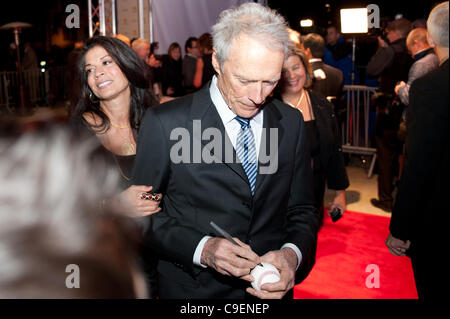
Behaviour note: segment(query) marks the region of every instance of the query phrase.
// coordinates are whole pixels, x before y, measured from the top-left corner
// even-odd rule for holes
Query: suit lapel
[[[223,163],[241,177],[245,181],[249,184],[248,179],[241,164],[236,161],[237,156],[220,117],[210,97],[209,89],[209,85],[205,85],[205,88],[194,94],[191,110],[190,122],[188,126],[194,134],[195,143],[199,143],[203,148],[200,150],[195,150],[193,151],[208,152],[217,160]],[[222,154],[216,154],[217,150],[214,149],[210,140],[203,140],[201,135],[208,128],[218,129],[220,132]],[[200,120],[201,129],[199,134],[195,134],[193,126],[194,120]]]
[[[262,165],[267,166],[271,163],[278,163],[278,149],[281,143],[284,133],[284,129],[280,122],[282,116],[273,102],[267,104],[264,108],[263,128],[259,153],[258,174],[256,180],[255,193],[255,197],[260,195],[263,184],[267,178],[267,176],[272,174],[261,174]],[[271,147],[270,142],[272,139],[276,139],[276,147]],[[264,160],[264,163],[261,161]]]

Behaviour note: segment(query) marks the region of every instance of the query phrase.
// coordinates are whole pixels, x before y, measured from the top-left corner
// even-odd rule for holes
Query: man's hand
[[[285,248],[281,250],[269,252],[260,258],[262,262],[267,262],[275,266],[280,272],[280,281],[275,283],[267,283],[262,285],[260,292],[250,287],[245,291],[252,295],[262,299],[281,299],[295,284],[295,275],[297,263],[297,255],[291,248]]]
[[[145,62],[150,66],[156,68],[158,68],[162,66],[162,62],[156,59],[154,55],[150,55],[152,56],[146,57]]]
[[[383,40],[379,35],[378,38],[378,43],[379,47],[384,47],[382,48],[387,47],[389,46],[387,42]]]
[[[233,238],[240,246],[235,245],[226,239],[215,237],[207,240],[203,249],[201,257],[201,263],[210,267],[222,274],[237,277],[250,282],[254,280],[250,273],[250,272],[260,261],[260,257],[252,251],[250,247],[242,242],[237,238]]]
[[[398,95],[399,89],[405,85],[407,84],[403,81],[399,82],[395,87],[394,90],[396,94],[397,95]]]
[[[407,255],[405,253],[407,249],[409,249],[411,243],[408,239],[406,242],[401,240],[394,237],[393,237],[391,233],[390,232],[385,242],[391,254],[398,256],[403,256]]]

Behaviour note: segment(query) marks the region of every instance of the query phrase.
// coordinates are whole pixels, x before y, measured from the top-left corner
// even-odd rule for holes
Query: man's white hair
[[[427,22],[427,27],[430,37],[432,38],[436,45],[446,48],[450,47],[449,46],[449,2],[447,1],[437,5],[430,13]]]
[[[244,3],[242,5],[225,10],[220,14],[218,21],[212,28],[213,44],[220,65],[222,66],[223,62],[227,60],[233,40],[243,34],[258,40],[265,44],[271,49],[284,51],[286,57],[292,46],[287,28],[286,20],[278,13],[274,10],[268,8],[256,3]]]
[[[147,40],[143,38],[139,38],[135,40],[134,40],[131,45],[133,49],[138,49],[144,47],[146,45],[150,45],[150,42]]]

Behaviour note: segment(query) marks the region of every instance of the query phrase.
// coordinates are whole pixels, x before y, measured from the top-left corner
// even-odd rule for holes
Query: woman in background
[[[337,123],[332,104],[322,97],[307,89],[311,81],[311,75],[309,63],[303,51],[297,45],[289,56],[285,61],[282,72],[282,77],[278,88],[283,102],[299,110],[302,114],[305,122],[310,148],[313,170],[313,186],[316,204],[322,225],[323,221],[325,184],[326,181],[329,189],[335,190],[335,195],[333,200],[330,204],[329,213],[335,208],[340,209],[343,213],[346,209],[345,190],[349,185],[348,179],[342,154],[341,140]]]
[[[163,60],[161,72],[161,77],[162,91],[164,96],[178,97],[184,95],[184,91],[182,83],[182,68],[181,49],[180,45],[176,41],[170,45],[168,50],[168,54],[163,56]]]

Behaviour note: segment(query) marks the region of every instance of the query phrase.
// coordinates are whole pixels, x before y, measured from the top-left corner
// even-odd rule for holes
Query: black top
[[[215,73],[215,71],[212,64],[212,54],[207,54],[202,57],[204,64],[202,76],[202,85],[206,84],[209,80],[210,81]]]
[[[130,185],[130,181],[134,164],[134,162],[136,155],[128,155],[124,156],[120,155],[117,155],[109,151],[106,148],[102,147],[106,150],[105,151],[109,152],[114,159],[121,176],[121,183],[122,189],[126,188]]]
[[[134,164],[135,155],[129,155],[125,156],[117,155],[110,151],[105,148],[100,142],[95,134],[91,129],[87,127],[84,121],[80,117],[76,117],[71,119],[69,123],[70,127],[76,135],[80,138],[84,139],[95,138],[98,142],[98,146],[95,150],[95,153],[103,153],[102,155],[106,158],[107,162],[113,167],[117,167],[121,177],[120,188],[123,190],[130,186],[130,179]]]
[[[332,104],[324,97],[308,90],[311,102],[311,105],[315,120],[319,139],[320,150],[319,155],[314,158],[314,167],[322,170],[326,176],[327,184],[329,189],[338,190],[344,190],[349,186],[349,182],[342,153],[342,149],[340,132]]]
[[[313,167],[314,171],[322,169],[321,168],[319,156],[320,154],[320,146],[319,133],[316,125],[316,121],[315,120],[311,120],[309,121],[305,121],[305,126],[306,130],[307,138],[309,142],[310,153],[313,160]]]
[[[163,93],[164,95],[177,97],[184,95],[184,91],[182,83],[183,82],[182,73],[182,64],[181,59],[177,60],[172,59],[169,55],[164,55],[162,59],[163,63],[161,69],[161,82]],[[170,86],[175,93],[169,94],[167,92],[167,90]]]
[[[342,144],[339,127],[333,109],[333,105],[323,96],[308,90],[310,98],[312,112],[315,118],[314,125],[310,121],[306,122],[306,126],[308,141],[310,145],[311,155],[314,167],[314,172],[318,173],[320,169],[326,177],[328,188],[335,190],[344,190],[349,186],[349,182],[342,153]],[[282,100],[277,91],[273,97]]]

